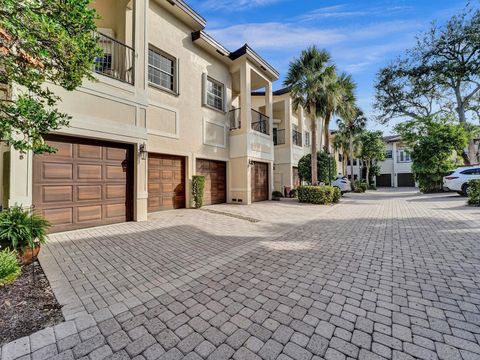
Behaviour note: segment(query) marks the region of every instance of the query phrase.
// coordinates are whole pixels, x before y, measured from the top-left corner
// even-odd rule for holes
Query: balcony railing
[[[302,147],[302,133],[299,132],[295,130],[292,130],[292,141],[294,145]]]
[[[230,125],[230,130],[240,129],[241,127],[241,113],[240,108],[236,108],[238,109],[233,109],[228,112],[227,115],[227,119]]]
[[[285,129],[274,129],[273,133],[273,137],[274,145],[280,145],[285,144]]]
[[[104,34],[97,32],[96,35],[98,39],[98,46],[103,50],[103,56],[96,57],[94,68],[94,72],[134,85],[134,64],[135,52],[133,48],[114,39]]]
[[[252,119],[252,123],[251,125],[252,129],[256,131],[264,134],[269,135],[269,117],[253,109],[251,109]]]

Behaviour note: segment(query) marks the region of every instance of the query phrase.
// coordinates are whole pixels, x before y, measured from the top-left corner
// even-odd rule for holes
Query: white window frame
[[[309,147],[310,145],[310,132],[308,131],[304,131],[305,143],[304,142],[305,146],[305,147]]]
[[[206,73],[202,73],[202,100],[203,106],[207,107],[210,109],[224,113],[228,112],[227,111],[227,93],[226,89],[225,84],[211,77]],[[209,94],[213,96],[218,97],[219,96],[208,91],[208,83],[209,81],[222,87],[222,107],[220,108],[217,107],[208,103],[208,96]]]
[[[162,69],[155,66],[149,62],[149,56],[147,60],[148,64],[148,69],[147,78],[149,85],[154,87],[176,95],[180,94],[179,93],[179,70],[178,72],[179,66],[179,59],[159,49],[152,45],[149,45],[148,51],[151,51],[160,56],[172,61],[173,65],[173,74],[171,74]],[[149,77],[151,68],[152,68],[171,77],[172,79],[172,85],[173,89],[163,86],[160,84],[150,81]]]
[[[404,149],[402,149],[398,151],[397,163],[409,163],[412,161],[411,158],[410,154]],[[403,154],[403,159],[401,159],[401,158]]]

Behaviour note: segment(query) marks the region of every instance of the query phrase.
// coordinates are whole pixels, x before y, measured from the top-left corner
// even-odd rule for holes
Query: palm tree
[[[357,108],[353,116],[349,116],[343,117],[338,121],[338,126],[341,132],[347,134],[349,141],[349,158],[351,170],[351,180],[353,180],[353,166],[354,144],[354,137],[360,133],[365,129],[367,122],[366,118],[361,110]]]
[[[347,165],[346,160],[348,156],[349,152],[349,139],[348,135],[340,131],[339,131],[335,133],[332,144],[334,151],[342,154],[342,174],[346,174],[347,170],[346,165]]]
[[[352,117],[356,107],[356,101],[354,93],[356,86],[350,75],[343,73],[339,76],[335,73],[330,79],[325,96],[323,99],[323,103],[325,115],[324,133],[325,139],[325,148],[328,153],[330,150],[330,141],[329,130],[331,118],[335,115],[338,115],[342,117]]]
[[[290,89],[293,107],[296,111],[300,105],[310,117],[311,123],[312,143],[311,164],[311,181],[312,185],[317,185],[317,118],[321,115],[320,99],[326,95],[327,87],[332,72],[336,69],[330,64],[331,60],[330,54],[324,50],[320,50],[316,47],[312,46],[302,52],[299,58],[293,60],[290,64],[289,69],[284,84]]]

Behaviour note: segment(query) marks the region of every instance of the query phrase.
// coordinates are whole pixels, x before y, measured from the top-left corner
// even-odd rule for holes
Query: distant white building
[[[416,186],[413,174],[411,168],[412,162],[410,156],[399,135],[383,137],[386,144],[386,160],[379,162],[381,169],[381,174],[375,178],[377,188],[378,187],[414,187]],[[354,168],[353,174],[354,179],[358,179],[361,171],[365,171],[362,161],[355,158],[353,162]],[[351,171],[349,162],[348,161],[347,172],[349,176]],[[361,178],[365,177],[364,172]]]

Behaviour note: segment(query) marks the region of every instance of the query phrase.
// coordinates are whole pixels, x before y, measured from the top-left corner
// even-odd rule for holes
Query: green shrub
[[[15,206],[0,212],[0,245],[3,247],[7,247],[13,250],[22,250],[27,247],[34,248],[36,241],[43,245],[47,239],[47,231],[50,225],[49,222],[42,217],[24,210],[20,206]]]
[[[9,284],[16,280],[16,279],[20,274],[21,270],[21,266],[19,264],[16,256],[16,252],[6,249],[0,252],[0,285],[4,285]]]
[[[468,184],[469,184],[468,192],[468,204],[476,206],[480,206],[480,180],[470,180]]]
[[[357,193],[362,193],[366,192],[366,191],[368,187],[367,183],[362,181],[355,181],[353,182],[352,183],[352,187],[354,192]]]
[[[291,198],[297,198],[297,189],[291,189],[289,195]]]
[[[323,151],[317,151],[317,178],[318,182],[322,182],[326,184],[335,179],[337,172],[337,163],[335,157]],[[309,183],[311,182],[311,154],[305,154],[299,161],[298,165],[298,169],[299,177],[303,180]]]
[[[196,176],[192,176],[192,198],[193,196],[194,207],[198,209],[202,207],[203,206],[203,202],[205,183],[205,178],[204,176],[200,176],[194,175]]]
[[[338,203],[340,200],[342,196],[341,190],[337,187],[332,188],[334,189],[333,198],[333,203]]]
[[[373,191],[377,190],[376,186],[372,184],[371,183],[368,187],[368,190],[375,190]]]
[[[297,188],[298,200],[303,203],[319,204],[324,205],[333,203],[336,196],[335,193],[335,188],[331,186],[301,186]]]

